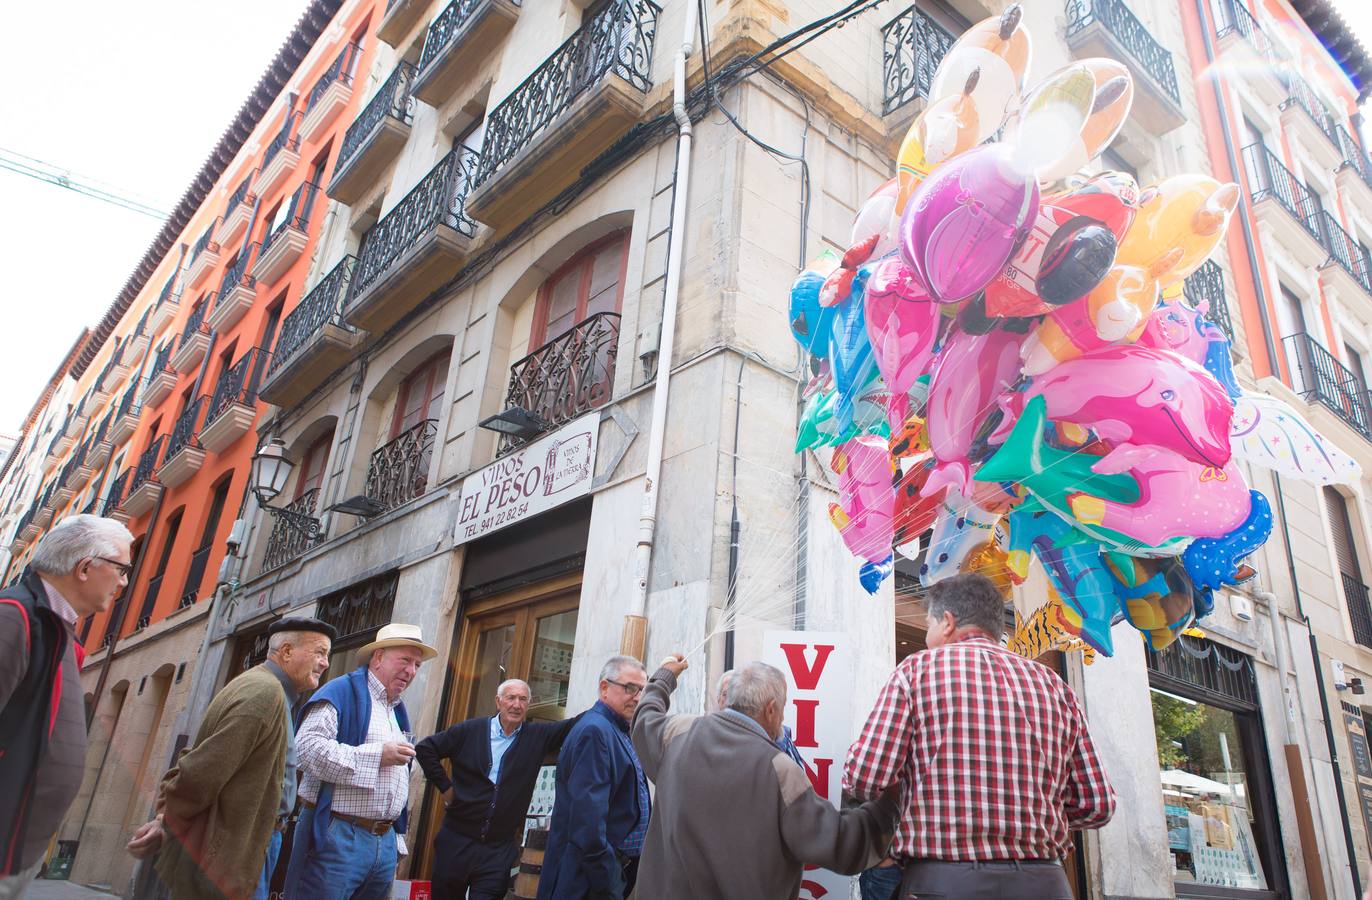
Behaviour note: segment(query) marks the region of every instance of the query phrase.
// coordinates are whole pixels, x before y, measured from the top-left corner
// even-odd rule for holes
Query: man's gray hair
[[[608,659],[602,668],[599,677],[599,681],[617,680],[625,667],[634,668],[646,673],[646,667],[637,659],[631,656],[617,655]]]
[[[523,685],[527,692],[530,691],[528,683],[521,679],[514,678],[505,680],[498,685],[496,693],[497,698],[503,697],[507,689],[515,685]]]
[[[737,669],[729,669],[720,674],[715,687],[714,699],[720,709],[727,708],[728,702],[727,691],[732,679],[737,673]]]
[[[315,632],[295,631],[280,631],[270,635],[268,645],[269,654],[278,652],[282,646],[288,643],[295,647],[301,647],[305,635]]]
[[[958,627],[976,627],[995,640],[1000,640],[1004,629],[1005,598],[989,579],[977,573],[963,573],[933,584],[929,589],[928,617],[931,621],[941,619],[945,612],[951,613]]]
[[[787,690],[786,677],[778,668],[762,662],[751,662],[739,669],[729,682],[727,707],[756,719],[763,711],[769,701],[775,701],[780,709],[785,705]]]
[[[35,571],[52,576],[65,576],[71,574],[82,560],[98,556],[116,558],[122,551],[124,546],[133,543],[133,536],[124,525],[115,520],[88,514],[80,514],[64,518],[45,534],[38,543],[30,564]]]

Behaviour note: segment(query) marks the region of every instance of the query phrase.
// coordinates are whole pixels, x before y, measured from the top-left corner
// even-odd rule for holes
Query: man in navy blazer
[[[429,782],[443,795],[445,815],[435,841],[432,883],[434,900],[502,900],[506,895],[512,868],[519,855],[525,818],[541,765],[549,754],[557,753],[578,717],[556,722],[526,722],[531,696],[527,682],[512,678],[498,685],[496,695],[497,715],[469,719],[419,741],[414,753]],[[443,759],[449,762],[452,777],[442,766]]]
[[[599,676],[599,700],[581,718],[567,736],[558,759],[555,802],[539,886],[538,900],[572,900],[576,898],[622,900],[632,891],[651,809],[647,782],[630,739],[630,723],[648,677],[643,665],[633,657],[617,656],[607,661]]]

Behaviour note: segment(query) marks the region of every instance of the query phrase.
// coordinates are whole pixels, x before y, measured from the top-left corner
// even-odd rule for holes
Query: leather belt
[[[394,824],[394,820],[379,820],[350,815],[338,812],[331,809],[329,814],[333,817],[349,823],[375,836],[381,836],[390,831]],[[311,808],[316,808],[316,804],[307,800],[302,800],[304,806]]]

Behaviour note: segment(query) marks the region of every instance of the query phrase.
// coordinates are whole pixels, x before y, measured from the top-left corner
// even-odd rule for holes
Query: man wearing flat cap
[[[327,667],[335,628],[313,618],[286,618],[269,627],[268,659],[231,680],[210,704],[195,739],[162,780],[157,798],[158,817],[138,829],[127,849],[140,859],[158,851],[156,869],[174,898],[226,897],[230,899],[265,898],[281,845],[282,832],[295,803],[297,784],[297,751],[291,710],[302,693],[315,689]]]
[[[298,735],[302,811],[295,830],[285,892],[287,900],[389,900],[398,860],[407,853],[404,841],[409,788],[409,766],[415,755],[409,718],[400,696],[413,680],[423,662],[437,656],[437,650],[423,642],[420,627],[392,622],[379,630],[375,640],[358,650],[359,668],[331,681],[314,694],[304,708]]]

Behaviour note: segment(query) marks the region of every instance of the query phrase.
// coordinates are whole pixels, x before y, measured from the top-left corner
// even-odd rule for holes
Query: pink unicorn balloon
[[[892,463],[886,440],[878,437],[863,435],[846,442],[835,451],[830,467],[838,474],[839,503],[829,505],[830,520],[839,530],[845,544],[853,555],[869,562],[881,562],[891,555],[894,529],[893,523],[895,499]]]
[[[1137,341],[1138,345],[1171,351],[1203,366],[1206,361],[1211,341],[1201,311],[1178,300],[1168,300],[1152,311],[1142,333]]]
[[[876,264],[867,281],[865,296],[865,323],[877,367],[892,396],[889,419],[894,430],[904,423],[908,413],[908,392],[919,377],[928,372],[934,356],[934,344],[940,321],[939,307],[931,301],[915,281],[911,272],[898,258],[889,257]]]

